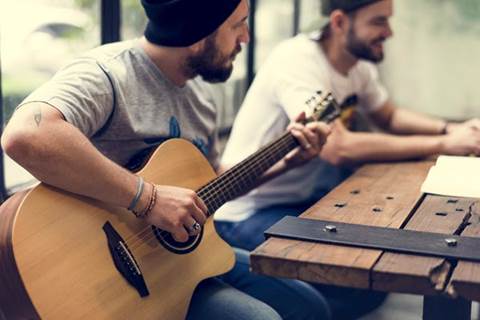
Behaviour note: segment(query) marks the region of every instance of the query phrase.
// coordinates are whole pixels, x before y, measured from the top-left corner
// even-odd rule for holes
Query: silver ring
[[[197,222],[195,222],[190,228],[190,230],[191,232],[198,231],[201,229],[201,225]]]
[[[304,148],[307,149],[309,149],[313,146],[310,144],[306,144]]]

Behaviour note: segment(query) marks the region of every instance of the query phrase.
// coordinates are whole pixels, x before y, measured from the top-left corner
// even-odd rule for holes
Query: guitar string
[[[130,237],[131,238],[125,241],[128,245],[134,246],[139,241],[144,241],[148,238],[152,238],[156,235],[148,229],[151,229],[151,226],[148,226],[139,233]],[[218,185],[210,190],[208,190],[206,195],[204,195],[205,199],[207,203],[218,194],[218,189],[223,185]],[[262,154],[261,157],[258,157],[258,160],[255,160],[247,166],[237,173],[244,173],[250,168],[254,166],[259,162],[264,159],[269,157],[272,155],[268,154]],[[282,141],[274,148],[276,152],[277,151],[292,142],[290,141]],[[160,235],[167,235],[171,233],[160,229],[157,229],[162,231],[160,231]],[[224,177],[227,181],[232,181],[236,178],[234,174],[233,177]],[[135,241],[131,242],[129,240],[134,237],[138,237]],[[144,237],[145,234],[149,235],[151,237]],[[205,187],[203,187],[199,190],[205,190]],[[222,183],[225,184],[226,182]]]
[[[273,152],[283,151],[279,149],[288,146],[290,149],[283,154],[285,155],[299,145],[295,138],[288,132],[287,132],[277,140],[235,166],[224,175],[208,183],[198,191],[199,197],[204,198],[207,203],[218,195],[218,189],[233,181],[233,187],[235,187],[236,180],[240,180],[238,182],[242,183],[240,179],[238,179],[240,173],[244,173],[263,160],[273,157]],[[156,236],[154,232],[149,230],[153,226],[148,226],[138,233],[128,238],[129,239],[124,242],[128,244],[132,238],[137,237],[137,239],[130,244],[133,248],[138,241],[147,241]],[[319,103],[315,101],[317,106],[322,105],[324,111],[328,107],[322,104],[328,99],[328,94],[326,98]],[[156,229],[161,231],[158,233],[162,236],[170,233],[161,229]],[[202,197],[201,193],[206,189],[206,193]],[[212,215],[215,210],[211,213],[208,213],[208,217]],[[229,200],[223,199],[223,204]],[[294,146],[289,146],[293,142]],[[268,169],[267,167],[263,172]]]
[[[155,235],[158,234],[163,237],[167,236],[165,235],[170,235],[171,233],[161,229],[157,229],[157,232],[153,232],[153,230],[148,230],[153,228],[150,226],[145,228],[143,234],[140,234],[136,240],[130,243],[130,241],[127,241],[129,246],[133,247],[131,248],[136,248],[136,244],[140,241],[148,241],[153,238],[157,236]],[[207,201],[211,200],[211,196],[210,196],[206,198],[206,202]],[[212,195],[216,197],[216,194]]]
[[[234,167],[223,175],[212,181],[200,189],[198,193],[201,198],[207,202],[214,196],[218,195],[218,189],[225,187],[225,185],[232,181],[234,181],[240,174],[244,174],[248,171],[259,162],[271,156],[270,148],[265,149],[267,150],[262,150],[255,156],[256,160],[243,167],[237,168]],[[284,148],[291,141],[285,141],[286,137],[282,137],[283,141],[277,140],[279,142],[275,147],[272,151],[278,152],[280,148]],[[131,238],[139,236],[139,234],[134,234]],[[151,227],[146,227],[142,232],[150,228]],[[248,158],[241,162],[247,162]],[[264,151],[268,151],[266,155]],[[125,239],[128,241],[131,239]],[[263,154],[259,153],[263,152]]]
[[[265,160],[271,160],[273,152],[278,152],[292,144],[291,135],[285,135],[268,147],[258,152],[260,153],[254,157],[257,159],[246,159],[245,162],[248,160],[253,160],[244,167],[235,167],[225,173],[225,175],[219,177],[203,187],[199,190],[198,194],[207,204],[218,195],[222,193],[217,192],[224,187],[231,182],[235,183],[242,174],[244,174],[260,163],[264,163]],[[157,235],[151,230],[151,226],[148,226],[138,233],[127,238],[124,242],[133,248],[140,241],[148,241]],[[158,228],[160,235],[167,235],[171,233]],[[293,145],[286,153],[290,152],[290,151],[297,146]],[[202,190],[206,190],[205,194],[201,196]],[[135,240],[131,242],[131,238],[136,238]],[[208,216],[210,216],[214,213],[209,213]],[[207,187],[213,187],[209,190]],[[231,185],[235,187],[235,184]]]

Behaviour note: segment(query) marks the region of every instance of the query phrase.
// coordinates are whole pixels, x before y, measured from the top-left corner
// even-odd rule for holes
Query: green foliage
[[[99,1],[97,0],[75,0],[76,5],[79,7],[84,9],[89,8],[95,7],[94,4],[97,4],[95,3]]]
[[[122,38],[139,37],[143,32],[143,30],[146,23],[146,17],[141,6],[141,0],[120,0],[121,6],[122,17],[121,21],[122,27]],[[99,9],[98,4],[100,0],[74,0],[77,7],[87,11],[89,15],[95,17],[99,16]]]
[[[143,34],[144,28],[146,24],[147,19],[144,12],[139,0],[122,0],[122,34],[123,38],[137,37]]]
[[[452,2],[458,9],[459,11],[466,20],[473,21],[479,23],[480,23],[480,1],[478,0],[456,0]]]

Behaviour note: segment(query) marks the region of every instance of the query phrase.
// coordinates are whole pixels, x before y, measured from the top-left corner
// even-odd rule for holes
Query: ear
[[[335,10],[331,13],[330,18],[330,22],[332,30],[334,33],[338,33],[345,34],[349,29],[350,20],[349,18],[343,11],[339,10]]]
[[[205,45],[205,39],[207,38],[204,38],[200,40],[193,44],[188,47],[187,46],[188,51],[192,54],[197,54],[202,51]]]

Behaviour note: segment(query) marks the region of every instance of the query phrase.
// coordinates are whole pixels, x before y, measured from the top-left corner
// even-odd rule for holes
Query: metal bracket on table
[[[378,249],[395,252],[417,254],[447,258],[480,261],[480,238],[416,231],[351,224],[287,216],[264,232],[266,237],[277,237],[331,244],[345,245],[365,248]]]

